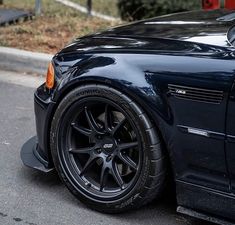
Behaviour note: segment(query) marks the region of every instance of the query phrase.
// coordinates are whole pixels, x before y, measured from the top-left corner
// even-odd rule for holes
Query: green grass
[[[92,1],[93,5],[93,8],[91,8],[95,11],[112,16],[117,17],[119,17],[119,13],[118,11],[117,4],[118,0],[94,0]],[[86,6],[87,2],[87,0],[72,0],[73,2],[78,3],[83,6]]]
[[[17,24],[4,27],[0,27],[0,45],[35,51],[52,53],[56,52],[70,42],[75,38],[99,31],[107,28],[116,24],[96,18],[87,18],[87,15],[76,10],[65,6],[52,0],[42,0],[42,15],[26,22],[21,22]],[[33,11],[35,6],[35,0],[4,0],[4,5],[0,8],[15,8]]]
[[[87,16],[80,12],[65,6],[52,0],[42,0],[42,10],[43,16],[54,17],[62,17],[63,20],[64,18],[65,20],[66,16],[73,17],[85,17]],[[4,0],[4,6],[6,6],[8,8],[17,8],[24,9],[32,11],[34,11],[35,7],[35,0]]]

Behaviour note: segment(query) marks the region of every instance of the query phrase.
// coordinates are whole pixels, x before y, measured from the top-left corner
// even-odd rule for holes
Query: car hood
[[[231,46],[227,39],[227,33],[229,28],[234,24],[233,19],[235,19],[235,14],[233,18],[234,11],[223,9],[225,10],[203,11],[194,11],[169,15],[141,21],[113,28],[106,31],[87,36],[77,39],[71,44],[61,51],[61,53],[65,53],[77,51],[81,52],[98,51],[123,50],[150,50],[179,51],[201,51],[208,52],[212,50],[220,51],[222,48]],[[227,15],[232,15],[232,20],[231,18],[226,18]]]
[[[176,40],[196,42],[206,44],[222,46],[228,46],[227,37],[227,33],[228,29],[232,26],[233,22],[232,18],[226,19],[225,15],[233,15],[233,19],[235,19],[234,11],[226,10],[215,10],[213,11],[194,11],[182,13],[173,14],[142,21],[124,26],[121,26],[107,31],[102,33],[101,35],[106,36],[112,35],[113,36],[126,36],[140,37],[163,38],[172,39]]]

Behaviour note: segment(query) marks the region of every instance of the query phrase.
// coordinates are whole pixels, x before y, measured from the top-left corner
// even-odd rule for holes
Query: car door
[[[227,115],[226,134],[227,138],[226,139],[226,154],[227,158],[228,170],[230,174],[230,178],[231,180],[230,184],[230,188],[233,193],[235,193],[235,84],[234,82],[230,95],[228,103]]]

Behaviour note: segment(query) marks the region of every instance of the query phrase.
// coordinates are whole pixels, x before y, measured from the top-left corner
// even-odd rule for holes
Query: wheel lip
[[[144,149],[142,145],[142,139],[137,127],[129,114],[123,108],[116,104],[113,100],[103,96],[90,96],[83,98],[79,99],[79,97],[72,102],[69,106],[64,109],[63,114],[61,117],[65,118],[64,114],[65,115],[69,109],[75,105],[77,105],[82,104],[82,103],[87,101],[87,99],[92,99],[96,98],[104,99],[109,102],[117,108],[128,120],[132,127],[135,131],[138,138],[139,152],[142,156],[138,159],[140,160],[139,164],[138,169],[133,179],[135,179],[134,180],[130,186],[125,190],[120,194],[116,194],[116,195],[112,197],[108,196],[101,196],[93,194],[90,193],[84,185],[80,184],[73,174],[68,168],[69,168],[66,160],[62,160],[61,154],[60,153],[60,149],[57,142],[57,150],[59,161],[61,166],[60,166],[67,178],[75,189],[84,196],[84,195],[91,200],[95,200],[97,202],[114,202],[118,200],[120,200],[133,192],[135,187],[139,180],[140,174],[142,173],[142,169],[144,160]],[[60,122],[58,126],[59,128],[59,132],[57,132],[57,140],[60,133],[61,128],[60,128],[63,120],[60,120]],[[64,159],[64,151],[61,151],[63,157]],[[80,180],[79,174],[78,173],[77,176]],[[84,182],[84,180],[81,181]]]

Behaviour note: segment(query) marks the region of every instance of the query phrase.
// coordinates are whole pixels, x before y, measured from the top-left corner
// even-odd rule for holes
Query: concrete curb
[[[49,63],[53,56],[53,55],[41,53],[37,53],[23,50],[16,49],[14,48],[0,47],[0,68],[6,70],[21,72],[30,73],[34,73],[38,74],[43,75],[45,74]]]

